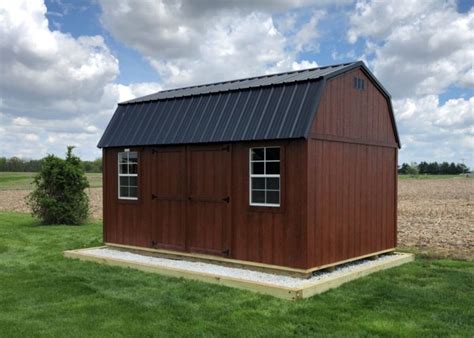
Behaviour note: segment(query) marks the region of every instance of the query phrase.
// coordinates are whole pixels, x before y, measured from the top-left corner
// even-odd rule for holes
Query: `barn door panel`
[[[168,249],[185,250],[185,216],[186,212],[185,159],[186,159],[184,146],[177,148],[167,148],[153,151],[152,180],[152,235],[152,241],[151,246]]]
[[[189,147],[187,158],[188,188],[187,233],[186,238],[188,251],[227,256],[229,252],[230,220],[230,184],[231,180],[230,165],[230,151],[228,146],[208,146],[206,147]]]

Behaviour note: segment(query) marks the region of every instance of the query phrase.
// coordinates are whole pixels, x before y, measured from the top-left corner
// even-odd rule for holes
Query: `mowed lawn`
[[[0,191],[9,190],[29,190],[33,189],[32,183],[33,181],[33,177],[37,174],[30,172],[0,172]],[[102,187],[102,173],[86,173],[90,186],[91,187]]]
[[[363,278],[316,297],[297,302],[287,301],[253,293],[198,282],[169,278],[133,270],[67,259],[61,255],[64,250],[101,245],[101,225],[98,221],[81,226],[40,226],[30,215],[15,213],[0,213],[0,337],[37,336],[274,336],[304,336],[323,335],[346,336],[372,335],[441,336],[472,336],[474,329],[474,263],[465,261],[419,259],[415,262]]]
[[[11,190],[29,190],[33,189],[32,182],[33,182],[33,178],[36,173],[30,172],[0,172],[0,191]],[[466,176],[456,175],[419,175],[415,176],[409,175],[398,175],[399,179],[404,180],[414,180],[444,179],[453,178],[461,178]],[[91,188],[102,187],[102,173],[86,173],[89,183]]]

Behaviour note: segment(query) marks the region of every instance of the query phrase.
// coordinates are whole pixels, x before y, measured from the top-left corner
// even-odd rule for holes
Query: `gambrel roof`
[[[327,79],[360,67],[374,82],[388,100],[396,140],[400,145],[391,106],[390,95],[377,80],[362,61],[282,73],[161,91],[153,94],[120,103],[117,108],[98,145],[99,148],[125,146],[161,145],[284,139],[307,138],[311,124],[314,119]]]

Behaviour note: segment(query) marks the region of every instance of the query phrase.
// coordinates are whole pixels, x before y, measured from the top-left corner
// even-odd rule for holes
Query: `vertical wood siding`
[[[151,240],[155,241],[155,246],[166,249],[185,250],[185,235],[186,181],[185,160],[185,156],[184,147],[166,147],[162,149],[157,148],[151,151],[151,182],[152,186],[151,191],[152,195],[151,210],[152,217],[151,232]]]
[[[313,140],[308,143],[308,150],[311,155],[309,161],[308,218],[308,258],[310,266],[319,266],[395,247],[396,243],[396,197],[394,193],[396,186],[396,179],[393,168],[396,166],[395,159],[396,148],[381,147],[330,141]]]
[[[386,99],[360,68],[353,71],[345,73],[333,79],[328,81],[311,129],[312,134],[327,135],[361,141],[377,142],[383,144],[396,146],[395,135],[393,131],[390,117],[389,108]],[[359,90],[353,87],[354,76],[364,80],[364,90]]]
[[[306,153],[305,141],[301,140],[283,142],[242,144],[233,144],[232,161],[233,180],[232,185],[233,200],[232,207],[232,258],[305,269],[306,265]],[[248,158],[249,146],[281,146],[281,208],[249,207],[249,172]]]
[[[211,146],[195,146],[187,147],[187,179],[188,199],[186,213],[186,251],[199,252],[210,254],[228,256],[230,252],[229,244],[230,240],[230,195],[232,171],[230,166],[231,152],[228,146],[215,145]]]
[[[106,242],[144,247],[151,247],[153,240],[156,247],[184,251],[204,252],[217,255],[221,254],[231,258],[306,269],[306,176],[306,141],[300,140],[274,142],[231,144],[228,152],[220,145],[130,148],[139,152],[139,201],[121,201],[117,199],[117,153],[121,150],[114,148],[104,149],[104,238]],[[281,208],[249,207],[249,148],[253,146],[281,146]],[[221,199],[230,196],[229,204]]]
[[[370,81],[361,70],[354,70],[328,81],[315,120],[311,129],[311,137],[307,144],[308,156],[308,266],[319,266],[395,247],[396,243],[396,183],[397,147],[393,131],[386,99]],[[354,76],[365,80],[365,90],[358,90],[353,86]]]

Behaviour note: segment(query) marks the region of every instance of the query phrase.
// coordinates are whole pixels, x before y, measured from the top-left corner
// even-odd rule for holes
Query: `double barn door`
[[[183,147],[155,149],[152,155],[152,246],[160,248],[225,256],[229,254],[230,232],[230,195],[231,173],[230,152],[228,146],[181,146]]]

